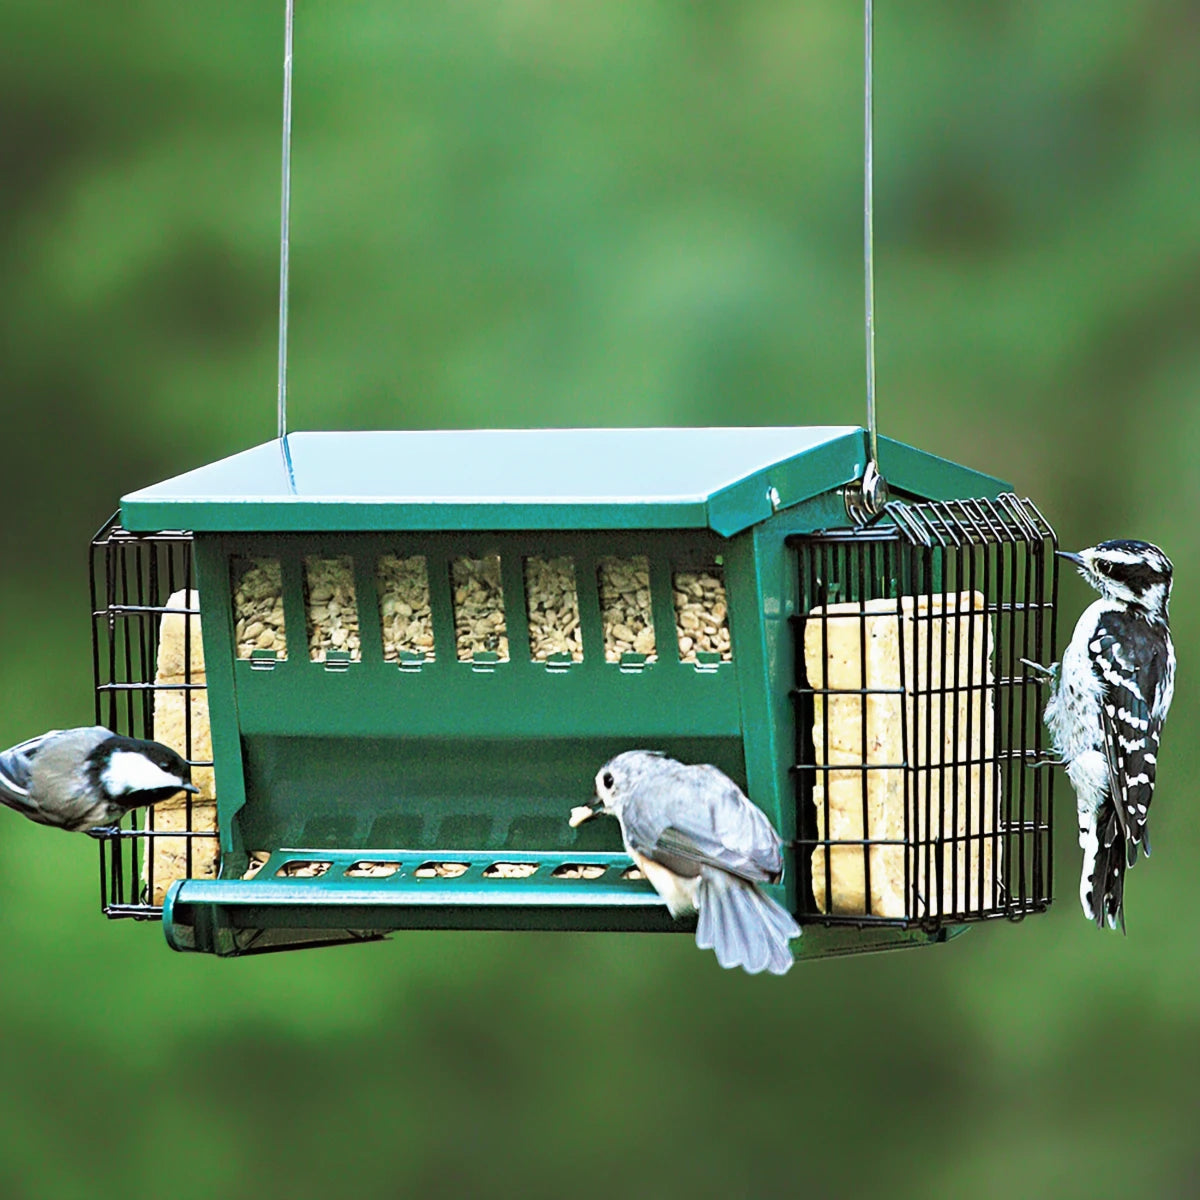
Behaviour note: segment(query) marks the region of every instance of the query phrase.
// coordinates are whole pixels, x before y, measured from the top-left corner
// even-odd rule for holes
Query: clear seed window
[[[283,660],[287,656],[286,627],[282,597],[283,591],[281,565],[277,559],[237,559],[233,561],[235,635],[238,658],[247,659],[264,656]]]
[[[530,557],[525,564],[526,603],[532,659],[540,662],[553,661],[582,662],[583,651],[578,598],[573,559],[567,555],[554,558]]]
[[[673,590],[679,654],[682,661],[703,662],[731,661],[732,653],[728,623],[728,605],[722,568],[715,564],[704,569],[676,572],[673,578]]]
[[[361,662],[361,644],[359,632],[353,561],[350,556],[327,558],[309,555],[304,559],[307,627],[310,660],[314,662]]]
[[[433,661],[435,657],[427,563],[424,556],[416,555],[408,557],[385,555],[379,558],[377,566],[377,586],[381,629],[385,662],[395,662],[404,660]]]
[[[452,578],[454,590],[456,649],[458,661],[508,661],[509,651],[501,577],[501,563],[498,555],[493,554],[482,558],[457,558],[452,565]]]
[[[650,572],[648,559],[642,555],[626,558],[608,556],[601,559],[598,568],[599,591],[605,638],[605,657],[608,662],[619,663],[627,656],[638,655],[642,661],[653,662],[657,657],[656,643],[650,595]]]

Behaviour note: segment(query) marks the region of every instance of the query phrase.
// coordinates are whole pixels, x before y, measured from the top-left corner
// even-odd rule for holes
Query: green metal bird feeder
[[[597,766],[620,750],[644,746],[721,767],[765,810],[786,842],[786,875],[776,896],[809,927],[797,947],[802,957],[926,943],[969,921],[1039,912],[1050,902],[1050,778],[1029,768],[1041,750],[1036,681],[1023,673],[1053,642],[1053,535],[1036,509],[997,481],[884,438],[893,501],[878,520],[858,527],[845,514],[869,459],[866,431],[842,427],[290,434],[288,460],[275,441],[123,498],[120,522],[97,537],[94,558],[99,720],[132,733],[171,737],[203,771],[210,726],[216,822],[202,828],[206,797],[132,822],[105,850],[105,904],[110,915],[156,916],[165,874],[193,875],[202,857],[215,877],[172,881],[160,911],[172,947],[224,954],[375,936],[401,928],[668,930],[679,926],[623,852],[614,822],[568,827],[569,809],[588,798]],[[192,644],[163,663],[171,621]],[[156,842],[189,859],[173,868]]]
[[[374,938],[408,928],[682,931],[622,849],[616,822],[567,823],[609,756],[638,747],[720,767],[764,810],[784,840],[785,877],[773,893],[804,925],[800,958],[931,944],[976,921],[1042,912],[1051,901],[1052,777],[1034,769],[1042,753],[1038,684],[1023,664],[1053,659],[1057,581],[1054,533],[1035,507],[997,480],[875,434],[871,265],[871,0],[867,0],[867,233],[868,429],[844,427],[345,433],[287,433],[285,405],[291,41],[288,0],[278,439],[123,498],[119,515],[92,543],[96,719],[118,731],[168,741],[191,761],[201,793],[137,814],[101,846],[101,902],[109,917],[159,918],[173,949],[232,955]]]

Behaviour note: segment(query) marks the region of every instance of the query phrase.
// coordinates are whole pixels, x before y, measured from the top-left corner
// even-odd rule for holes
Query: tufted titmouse
[[[101,726],[49,732],[0,753],[0,802],[38,823],[103,836],[132,808],[154,805],[181,791],[198,792],[191,783],[189,766],[176,752],[160,743],[118,736]]]
[[[620,754],[604,765],[596,776],[596,800],[571,812],[572,827],[601,812],[618,817],[625,847],[676,917],[698,911],[697,946],[714,949],[721,967],[740,966],[749,973],[785,974],[794,961],[787,942],[802,933],[792,916],[758,889],[757,881],[778,882],[783,870],[780,839],[767,818],[728,777],[711,765],[686,765],[656,752],[636,750]]]

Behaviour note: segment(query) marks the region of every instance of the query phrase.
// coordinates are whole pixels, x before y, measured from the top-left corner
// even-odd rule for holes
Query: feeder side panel
[[[785,870],[779,898],[791,912],[797,908],[795,856],[790,847],[796,836],[796,809],[791,790],[791,747],[794,739],[789,690],[790,635],[787,618],[791,605],[784,541],[772,524],[759,525],[731,542],[727,557],[733,639],[739,656],[738,675],[749,796],[769,817],[785,843]]]
[[[195,560],[208,686],[209,711],[213,751],[219,829],[222,854],[242,854],[242,848],[236,839],[234,817],[244,804],[246,796],[234,674],[234,644],[233,613],[228,554],[225,539],[198,535],[195,539]]]
[[[739,693],[745,750],[748,794],[767,813],[785,841],[794,836],[793,824],[782,801],[776,752],[777,732],[771,694],[774,662],[773,633],[767,629],[779,618],[779,573],[771,564],[762,562],[763,546],[754,532],[731,540],[726,556],[732,638],[738,658]]]

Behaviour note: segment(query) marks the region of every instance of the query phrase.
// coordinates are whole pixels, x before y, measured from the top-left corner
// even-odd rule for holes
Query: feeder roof
[[[181,528],[199,532],[708,528],[730,537],[782,510],[861,478],[866,462],[866,433],[856,426],[342,432],[297,432],[280,441],[268,442],[122,498],[122,524],[135,533]],[[880,464],[892,488],[930,499],[996,495],[1005,484],[881,437]]]

